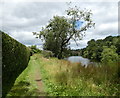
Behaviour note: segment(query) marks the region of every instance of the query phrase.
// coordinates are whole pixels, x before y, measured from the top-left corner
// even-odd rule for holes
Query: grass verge
[[[37,55],[40,59],[39,64],[40,62],[40,68],[42,75],[42,77],[46,86],[46,90],[49,94],[51,96],[116,96],[120,95],[119,87],[120,88],[118,73],[117,70],[117,65],[113,66],[109,66],[103,65],[96,67],[92,66],[94,65],[88,65],[90,66],[86,68],[80,65],[82,64],[78,63],[71,63],[67,61],[63,60],[58,60],[57,58],[53,58],[47,59],[43,57],[39,57],[39,55]]]

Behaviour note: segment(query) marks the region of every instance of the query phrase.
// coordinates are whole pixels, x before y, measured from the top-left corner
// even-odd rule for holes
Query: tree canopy
[[[120,57],[120,36],[109,36],[104,39],[101,39],[97,40],[91,39],[90,42],[89,40],[87,44],[89,45],[85,48],[77,50],[76,51],[76,55],[80,55],[86,58],[89,58],[90,60],[97,61],[105,63],[117,62]],[[73,51],[74,53],[75,51],[75,50]]]
[[[82,38],[84,35],[85,31],[94,26],[96,24],[92,22],[91,16],[92,14],[90,10],[81,10],[76,6],[73,8],[69,8],[67,11],[66,9],[67,17],[61,16],[54,16],[53,19],[50,19],[49,24],[38,33],[37,32],[33,32],[33,34],[37,36],[37,38],[39,38],[45,41],[44,45],[43,46],[45,50],[49,50],[53,52],[55,57],[57,57],[61,59],[62,58],[65,56],[66,52],[69,48],[68,45],[70,44],[70,40],[74,40],[77,46],[77,41],[82,39]],[[84,21],[84,25],[80,27],[75,27],[77,26],[75,22],[79,20]]]

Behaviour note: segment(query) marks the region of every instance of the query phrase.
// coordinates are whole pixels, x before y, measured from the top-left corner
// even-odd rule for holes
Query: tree
[[[117,50],[115,51],[119,54],[117,55],[120,55],[120,36],[118,36],[118,42],[117,40],[115,47],[116,45]]]
[[[83,32],[84,32],[88,29],[94,26],[96,24],[92,22],[91,15],[92,15],[91,11],[87,10],[81,10],[75,6],[74,8],[70,8],[67,10],[66,11],[68,16],[67,18],[63,16],[54,16],[53,19],[50,20],[48,25],[44,28],[42,28],[42,29],[39,33],[33,32],[34,35],[37,35],[37,37],[45,41],[44,45],[44,49],[52,51],[55,55],[57,57],[60,59],[63,58],[64,50],[65,52],[68,48],[69,43],[70,45],[70,41],[71,39],[75,41],[75,42],[77,46],[77,40],[81,40],[84,34]],[[84,21],[84,26],[78,29],[76,29],[76,21],[77,21],[80,20]]]
[[[42,51],[35,46],[37,45],[32,45],[28,47],[31,49],[31,55],[33,55],[35,53],[40,53]]]
[[[103,47],[103,52],[101,54],[102,57],[101,62],[103,62],[105,64],[112,65],[113,63],[117,63],[119,59],[119,57],[117,53],[116,52],[116,47],[114,46],[112,46],[109,48],[106,46]]]
[[[53,52],[55,57],[62,58],[60,57],[64,57],[62,55],[66,49],[69,47],[67,47],[69,43],[67,41],[67,43],[65,42],[67,38],[68,35],[66,34],[69,32],[70,24],[68,23],[66,18],[65,17],[55,16],[54,15],[53,19],[50,20],[48,26],[47,24],[46,28],[43,28],[39,35],[39,38],[43,38],[45,41],[44,46],[43,44],[44,50],[49,50]]]

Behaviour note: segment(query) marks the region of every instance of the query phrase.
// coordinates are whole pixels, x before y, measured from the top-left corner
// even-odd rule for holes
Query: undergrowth
[[[93,65],[90,65],[86,68],[79,63],[71,63],[67,61],[63,60],[59,60],[55,58],[46,59],[46,58],[41,57],[40,63],[40,67],[43,79],[45,83],[46,87],[46,91],[52,96],[116,96],[120,95],[119,87],[120,88],[118,73],[118,69],[117,69],[119,64],[117,65],[111,66],[100,64],[102,65],[97,67]],[[38,56],[39,58],[39,55]]]

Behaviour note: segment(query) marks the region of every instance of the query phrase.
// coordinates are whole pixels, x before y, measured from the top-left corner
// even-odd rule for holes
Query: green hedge
[[[6,95],[9,91],[13,85],[16,79],[23,70],[27,67],[29,59],[30,59],[30,49],[28,48],[24,45],[15,40],[8,35],[2,32],[1,31],[0,33],[2,33],[2,95],[5,96],[6,96]]]

